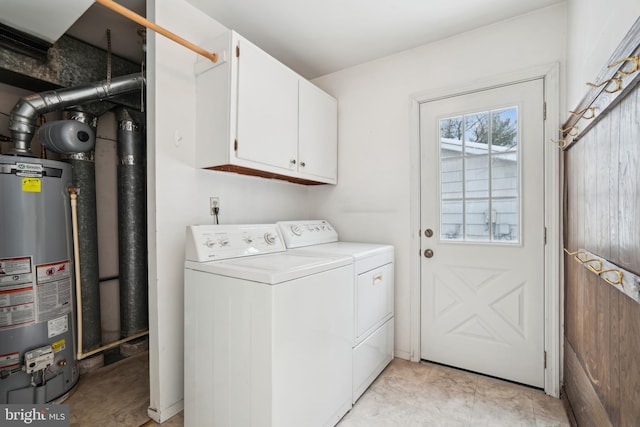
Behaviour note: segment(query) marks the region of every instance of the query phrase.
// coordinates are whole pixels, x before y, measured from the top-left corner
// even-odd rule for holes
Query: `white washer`
[[[364,243],[338,242],[338,232],[325,220],[306,220],[304,221],[283,221],[277,223],[289,253],[334,256],[348,255],[353,259],[354,275],[351,280],[353,292],[354,307],[352,344],[353,348],[353,369],[352,402],[356,401],[388,364],[393,359],[394,351],[394,248],[390,245]]]
[[[276,225],[194,226],[188,228],[185,269],[185,426],[305,426],[334,426],[351,407],[352,347],[351,343],[353,302],[351,287],[344,284],[354,276],[351,257],[340,255],[330,257],[286,252]]]

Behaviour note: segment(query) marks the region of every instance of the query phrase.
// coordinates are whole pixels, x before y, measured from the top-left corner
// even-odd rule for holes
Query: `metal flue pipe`
[[[21,98],[10,113],[9,128],[13,142],[12,154],[31,156],[30,144],[34,134],[38,117],[47,112],[56,111],[94,101],[109,99],[116,96],[140,90],[145,82],[142,74],[137,73],[102,81],[93,83],[83,86],[48,91],[31,95]]]

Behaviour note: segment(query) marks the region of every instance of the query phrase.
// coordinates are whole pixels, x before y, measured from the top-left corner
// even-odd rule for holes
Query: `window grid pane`
[[[440,136],[440,192],[441,202],[440,227],[442,240],[485,242],[496,241],[517,243],[520,237],[519,166],[518,113],[517,106],[442,119],[439,124]]]

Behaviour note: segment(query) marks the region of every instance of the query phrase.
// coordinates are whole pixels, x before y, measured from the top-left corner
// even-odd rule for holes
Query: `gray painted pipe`
[[[21,98],[11,111],[9,123],[9,128],[14,146],[11,152],[14,154],[31,156],[30,145],[36,126],[36,121],[39,116],[47,112],[56,111],[94,101],[103,100],[119,95],[140,90],[145,81],[141,74],[132,74],[112,79],[109,83],[105,80],[84,86],[49,91],[31,95]]]
[[[145,146],[143,136],[139,128],[130,117],[126,110],[122,109],[118,113],[118,201],[119,280],[120,288],[120,304],[121,334],[123,338],[148,329],[148,294],[146,212]]]

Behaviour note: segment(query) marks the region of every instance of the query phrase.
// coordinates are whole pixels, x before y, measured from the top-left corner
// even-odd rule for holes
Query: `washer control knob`
[[[212,248],[215,244],[215,242],[211,240],[207,240],[205,243],[205,246],[209,247],[207,248]]]
[[[245,236],[243,239],[247,244],[251,244],[253,241],[252,237],[250,236]]]
[[[293,234],[297,236],[301,236],[302,232],[301,228],[297,225],[291,225],[290,229]]]
[[[264,235],[264,239],[267,244],[269,245],[273,245],[277,240],[277,236],[271,233],[265,233]]]
[[[219,242],[221,246],[228,246],[229,242],[229,239],[226,237],[224,237],[220,239]]]

